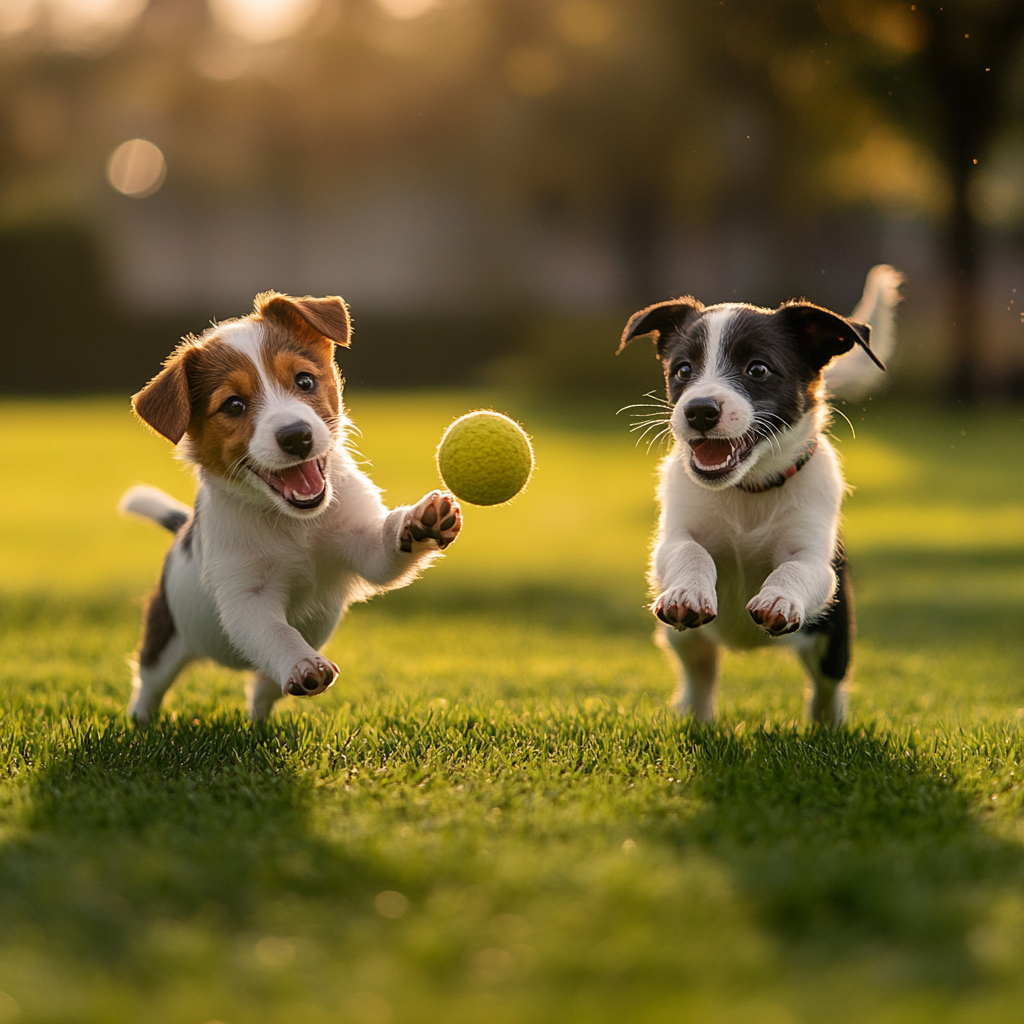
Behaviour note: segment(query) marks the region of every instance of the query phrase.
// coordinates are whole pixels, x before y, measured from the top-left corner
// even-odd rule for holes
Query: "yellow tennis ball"
[[[533,466],[533,452],[528,436],[515,421],[495,411],[481,410],[465,414],[453,422],[442,437],[437,450],[438,470],[447,487],[459,498],[471,504],[486,506],[504,503],[520,492],[529,479]]]

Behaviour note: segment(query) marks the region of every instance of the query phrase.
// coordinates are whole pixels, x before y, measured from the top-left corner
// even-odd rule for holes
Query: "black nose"
[[[279,445],[285,453],[305,459],[310,453],[312,446],[312,430],[305,422],[295,422],[279,429],[276,436]]]
[[[695,429],[703,432],[715,427],[720,417],[721,411],[718,402],[712,398],[696,398],[684,405],[684,413],[688,424]]]

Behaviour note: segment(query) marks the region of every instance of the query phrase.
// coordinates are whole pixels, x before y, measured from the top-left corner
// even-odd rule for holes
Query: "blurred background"
[[[913,4],[871,0],[278,0],[1,0],[0,5],[0,277],[10,300],[0,324],[4,393],[132,392],[151,376],[180,335],[248,311],[258,290],[344,295],[355,313],[355,347],[341,359],[348,381],[369,387],[480,385],[545,392],[636,394],[659,383],[648,345],[612,357],[622,323],[635,308],[688,292],[708,303],[736,299],[771,305],[798,295],[849,313],[872,263],[888,261],[907,274],[893,389],[919,397],[971,400],[1019,397],[1024,391],[1024,9],[1019,0],[951,0]]]

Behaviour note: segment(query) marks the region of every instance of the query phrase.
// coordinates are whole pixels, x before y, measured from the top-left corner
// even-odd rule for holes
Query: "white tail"
[[[122,497],[118,506],[119,512],[138,516],[152,521],[175,533],[191,518],[192,509],[159,489],[138,484],[128,489]]]
[[[896,348],[895,306],[901,301],[899,290],[905,276],[887,264],[874,266],[868,273],[863,294],[850,318],[857,322],[870,324],[871,328],[870,348],[886,364]],[[858,346],[826,368],[825,379],[829,392],[838,397],[856,400],[882,388],[885,380],[868,355]]]

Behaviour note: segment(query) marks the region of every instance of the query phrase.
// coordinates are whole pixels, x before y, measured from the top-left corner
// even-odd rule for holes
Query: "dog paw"
[[[667,589],[657,598],[652,607],[652,611],[658,619],[678,630],[700,627],[712,621],[717,615],[717,598],[713,595],[703,595],[683,587]]]
[[[459,533],[462,523],[461,509],[455,498],[447,492],[433,491],[427,495],[413,508],[407,514],[399,536],[400,548],[403,552],[412,553],[414,542],[434,541],[439,549],[443,550],[455,540]]]
[[[303,659],[293,667],[282,689],[285,694],[296,696],[316,696],[327,690],[333,683],[339,672],[338,665],[318,656]]]
[[[772,636],[780,636],[797,631],[802,624],[801,611],[796,602],[784,596],[759,594],[746,605],[754,622]]]

